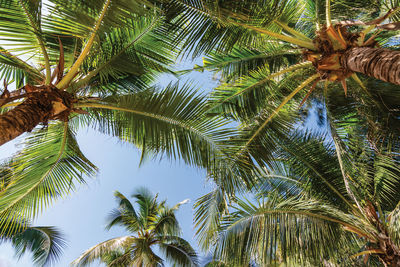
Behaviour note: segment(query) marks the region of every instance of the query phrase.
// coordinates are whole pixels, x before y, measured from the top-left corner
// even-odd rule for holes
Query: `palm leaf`
[[[307,69],[311,65],[308,63],[299,63],[281,70],[272,74],[268,64],[254,71],[249,72],[249,74],[240,78],[233,83],[223,83],[212,91],[209,112],[212,113],[223,113],[245,121],[249,118],[260,115],[266,107],[270,109],[271,104],[274,100],[278,106],[283,96],[287,91],[296,89],[298,77],[307,73]],[[288,75],[284,75],[293,71],[295,72]],[[280,80],[276,80],[279,76]]]
[[[92,116],[88,124],[105,133],[133,143],[139,147],[157,153],[162,153],[172,159],[180,158],[189,164],[209,169],[211,174],[215,175],[214,179],[224,184],[228,191],[247,183],[246,179],[251,177],[245,173],[251,170],[248,162],[233,161],[229,155],[230,151],[237,148],[232,140],[228,142],[227,138],[232,135],[235,131],[225,126],[229,122],[219,118],[210,118],[205,116],[205,97],[199,96],[186,85],[181,89],[176,85],[171,85],[161,92],[145,91],[132,95],[105,98],[102,102],[92,102],[77,104],[76,107],[86,108]]]
[[[67,194],[73,189],[76,182],[80,183],[84,182],[84,176],[92,176],[96,171],[96,167],[88,160],[83,155],[79,149],[73,134],[68,127],[67,123],[50,124],[48,128],[36,130],[33,134],[26,139],[25,148],[19,153],[14,156],[4,167],[9,168],[10,181],[9,185],[2,190],[0,201],[0,223],[8,223],[5,219],[9,216],[17,218],[25,218],[32,219],[43,209],[49,205],[51,201],[59,197]]]
[[[26,251],[32,252],[35,265],[40,266],[51,264],[54,264],[60,257],[63,249],[65,248],[66,244],[62,234],[56,228],[52,227],[29,227],[21,233],[14,236],[11,240],[13,246],[16,250],[16,254],[19,258],[24,255]]]
[[[17,89],[24,85],[26,81],[33,82],[37,82],[42,80],[41,73],[40,75],[39,71],[29,65],[28,64],[5,49],[0,46],[0,79],[5,81],[8,85],[14,82]]]
[[[79,257],[70,264],[73,266],[86,266],[99,259],[104,255],[112,252],[116,250],[120,250],[122,248],[129,247],[134,242],[134,238],[130,236],[122,236],[124,237],[119,237],[107,240],[94,246],[87,250]]]
[[[271,1],[262,3],[255,1],[238,2],[226,1],[220,1],[216,4],[212,1],[184,0],[169,1],[169,5],[165,9],[169,19],[178,33],[178,42],[182,42],[183,51],[191,51],[193,56],[197,56],[204,52],[208,53],[214,49],[221,51],[230,51],[235,45],[244,46],[262,47],[265,43],[266,39],[248,28],[239,26],[240,25],[246,25],[251,21],[265,29],[266,27],[273,32],[279,32],[281,29],[273,21],[278,18],[284,22],[290,22],[302,11],[303,7],[295,1]]]
[[[132,266],[147,266],[145,267],[155,266],[159,267],[163,266],[163,259],[159,257],[159,256],[155,254],[151,247],[150,242],[154,242],[156,240],[151,240],[144,238],[135,238],[135,241],[130,249],[131,249],[132,258],[131,263]]]
[[[206,250],[212,246],[217,239],[216,233],[220,228],[222,217],[228,213],[228,208],[227,197],[223,191],[219,188],[216,188],[215,190],[199,198],[196,202],[194,206],[195,212],[194,217],[194,221],[196,229],[196,235],[199,243],[202,249]]]
[[[163,206],[159,211],[156,219],[152,227],[151,226],[153,232],[158,236],[173,235],[177,235],[181,234],[181,230],[180,229],[179,224],[175,215],[175,210],[176,212],[177,208],[178,207],[170,208]]]
[[[215,71],[216,73],[220,72],[222,78],[226,81],[234,80],[242,75],[246,75],[250,72],[261,68],[268,64],[269,70],[272,71],[279,70],[282,65],[284,66],[293,61],[299,53],[300,51],[286,45],[272,42],[270,42],[262,49],[255,49],[241,48],[236,46],[228,53],[224,53],[222,54],[216,51],[213,51],[203,58],[203,66],[196,66],[193,70],[201,71],[206,70]]]
[[[40,24],[41,18],[41,1],[30,1],[30,2],[14,0],[8,0],[6,1],[1,1],[0,6],[0,14],[3,19],[0,24],[0,34],[3,40],[8,40],[13,47],[13,51],[17,51],[22,50],[26,52],[29,51],[40,51],[40,47],[45,44],[41,34],[41,28]]]
[[[162,242],[158,243],[160,251],[165,254],[167,260],[175,266],[198,266],[199,261],[196,253],[189,243],[183,239],[179,237],[175,236],[167,236],[162,239]]]
[[[225,217],[223,230],[217,245],[216,254],[225,261],[240,264],[249,264],[253,258],[263,264],[269,264],[281,256],[283,260],[296,259],[299,263],[310,261],[318,262],[322,258],[331,258],[336,259],[337,253],[336,245],[345,246],[352,237],[344,235],[339,225],[345,225],[356,228],[358,221],[350,216],[335,209],[331,206],[327,206],[312,199],[293,199],[280,200],[271,195],[268,200],[261,201],[258,205],[248,201],[237,201],[237,211]]]
[[[142,226],[137,214],[132,204],[124,195],[117,191],[113,193],[119,202],[119,206],[117,209],[113,209],[110,213],[107,219],[107,224],[106,229],[108,230],[114,226],[117,225],[123,226],[133,232],[137,231]]]
[[[99,44],[93,48],[91,53],[86,59],[81,69],[84,74],[88,74],[82,80],[78,80],[76,87],[89,83],[97,86],[107,84],[111,78],[115,79],[134,75],[139,76],[145,73],[148,75],[152,72],[168,71],[167,65],[171,63],[174,57],[171,45],[172,41],[169,36],[163,29],[161,24],[162,18],[159,14],[153,17],[143,17],[130,20],[126,22],[127,27],[123,29],[119,28],[115,28],[109,31],[105,36],[100,38]]]

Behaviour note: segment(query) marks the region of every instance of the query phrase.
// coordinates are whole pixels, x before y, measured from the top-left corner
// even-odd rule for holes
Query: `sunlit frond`
[[[122,236],[124,237],[119,237],[108,240],[96,245],[92,247],[86,251],[78,258],[71,263],[72,266],[86,266],[101,258],[105,254],[111,253],[116,250],[119,250],[124,248],[129,247],[135,242],[135,238],[128,236]]]
[[[148,151],[164,154],[172,159],[182,158],[186,163],[207,169],[216,181],[225,187],[227,191],[231,191],[248,183],[250,178],[251,166],[249,162],[244,161],[236,161],[228,155],[238,148],[234,140],[227,139],[235,135],[235,130],[226,126],[229,121],[219,118],[206,117],[206,97],[200,96],[187,85],[181,88],[176,85],[171,85],[161,92],[156,92],[149,90],[132,95],[117,96],[106,98],[99,102],[90,102],[75,105],[79,107],[86,108],[91,115],[89,125],[103,132],[120,138]]]
[[[1,167],[11,170],[8,174],[11,182],[1,191],[0,206],[0,223],[7,223],[6,219],[10,216],[14,218],[23,218],[32,219],[41,211],[47,207],[50,203],[61,196],[67,195],[70,191],[74,189],[76,183],[83,183],[86,176],[92,176],[96,173],[96,168],[88,159],[84,157],[78,146],[73,133],[68,127],[68,123],[50,124],[47,128],[35,130],[31,135],[26,138],[25,148],[14,156]]]
[[[282,30],[274,22],[275,18],[287,23],[292,21],[303,9],[302,4],[295,1],[270,1],[261,3],[257,1],[220,1],[216,4],[212,1],[186,0],[175,0],[169,2],[166,8],[167,18],[173,22],[174,28],[179,34],[177,40],[182,42],[183,51],[191,51],[194,57],[204,52],[209,52],[215,49],[222,51],[230,51],[235,45],[261,47],[266,42],[265,38],[245,27],[237,27],[241,24],[254,23],[263,28],[267,28],[273,32],[278,32]]]
[[[207,70],[214,71],[217,73],[221,73],[221,77],[226,81],[234,80],[243,75],[248,75],[249,72],[254,71],[267,65],[270,71],[276,71],[294,60],[299,55],[300,51],[284,44],[273,42],[269,42],[261,49],[251,49],[235,46],[230,53],[222,54],[216,51],[209,53],[207,57],[203,57],[203,66],[195,66],[194,70],[200,71]]]
[[[198,241],[201,246],[202,250],[207,250],[216,242],[217,238],[217,232],[220,228],[222,217],[228,213],[228,202],[227,197],[223,191],[218,188],[213,191],[199,198],[196,202],[194,206],[195,210],[194,219],[196,230],[196,234]]]
[[[247,201],[237,201],[236,211],[225,217],[215,253],[216,257],[233,264],[247,264],[254,260],[264,265],[270,264],[276,260],[286,261],[291,259],[301,263],[313,262],[317,263],[322,259],[341,259],[337,252],[337,247],[352,249],[346,246],[352,242],[352,236],[343,234],[343,226],[357,228],[358,221],[345,213],[312,199],[284,199],[274,198],[272,194],[268,199],[263,200],[257,204]],[[335,246],[331,246],[334,242]]]

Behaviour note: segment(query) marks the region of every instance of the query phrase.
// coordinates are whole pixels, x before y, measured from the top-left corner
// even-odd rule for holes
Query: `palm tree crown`
[[[178,266],[197,266],[198,262],[197,255],[189,243],[180,237],[180,228],[175,215],[176,210],[187,201],[181,202],[171,208],[166,205],[165,201],[158,201],[158,196],[150,193],[147,189],[141,188],[136,191],[132,196],[135,200],[136,205],[132,204],[124,195],[117,191],[114,193],[119,205],[118,208],[113,210],[108,217],[106,230],[117,225],[125,228],[131,235],[111,239],[96,245],[85,252],[71,264],[75,266],[85,266],[98,259],[104,262],[109,266],[163,266],[164,261],[166,260]],[[155,254],[154,247],[157,247],[160,252],[164,255],[164,259]]]
[[[203,66],[196,66],[197,71],[207,69],[219,74],[222,80],[221,85],[213,91],[209,111],[210,115],[221,114],[240,121],[244,130],[236,157],[244,160],[248,153],[261,164],[268,155],[270,148],[276,145],[275,140],[289,131],[298,122],[299,110],[311,95],[323,101],[326,107],[330,104],[336,105],[343,104],[348,108],[352,105],[375,107],[375,114],[383,114],[382,119],[369,120],[371,130],[377,127],[372,122],[385,123],[383,117],[398,122],[397,109],[385,105],[395,93],[400,82],[398,73],[393,76],[400,61],[396,33],[389,28],[398,29],[399,12],[398,1],[307,1],[276,0],[270,1],[227,1],[191,0],[170,0],[167,10],[167,16],[176,31],[185,51],[198,55],[206,53]],[[389,97],[380,90],[381,84],[392,89]],[[346,95],[355,100],[351,104],[340,102]],[[351,112],[360,112],[360,108],[354,108]],[[389,76],[396,77],[394,82]],[[395,131],[394,127],[388,131]]]

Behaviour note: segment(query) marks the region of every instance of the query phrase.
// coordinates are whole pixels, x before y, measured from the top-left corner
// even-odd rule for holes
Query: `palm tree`
[[[168,65],[174,62],[175,54],[173,36],[167,33],[162,12],[158,7],[146,0],[62,1],[58,0],[40,1],[0,0],[0,37],[2,41],[0,49],[0,78],[4,80],[4,88],[0,101],[0,145],[26,133],[23,149],[2,164],[1,168],[6,172],[1,178],[0,203],[0,225],[9,217],[33,220],[41,208],[47,207],[54,199],[67,194],[79,183],[83,183],[85,177],[95,175],[97,168],[83,155],[75,138],[76,131],[86,126],[134,144],[143,151],[143,155],[163,154],[173,159],[179,158],[192,165],[207,169],[229,189],[236,183],[244,183],[240,179],[220,177],[246,177],[234,174],[242,172],[222,149],[232,131],[225,127],[226,121],[205,116],[206,97],[199,94],[189,85],[170,85],[163,90],[151,85],[159,72],[171,72]]]
[[[324,136],[302,132],[298,132],[290,139],[286,139],[276,153],[276,160],[272,169],[268,171],[253,192],[256,196],[255,200],[237,199],[229,207],[230,213],[222,216],[222,220],[218,222],[219,228],[210,228],[204,227],[206,220],[198,217],[197,225],[204,232],[211,229],[210,236],[215,236],[214,243],[208,244],[208,248],[213,249],[215,258],[231,266],[242,265],[254,261],[263,266],[277,262],[285,262],[290,266],[376,266],[396,266],[400,265],[399,210],[400,171],[398,157],[382,149],[378,153],[362,136],[350,134],[343,142],[333,133],[333,140],[329,143]],[[202,214],[207,203],[203,198],[196,204],[202,207],[197,209],[196,214]]]
[[[108,223],[105,229],[109,229],[117,225],[124,227],[131,235],[111,239],[96,245],[86,251],[77,259],[71,264],[75,266],[86,266],[96,260],[99,259],[107,264],[107,266],[163,266],[164,260],[153,252],[156,246],[160,252],[164,254],[166,260],[178,266],[197,266],[198,262],[197,256],[190,244],[179,236],[180,230],[175,214],[176,210],[187,201],[181,202],[171,208],[166,205],[165,201],[158,201],[158,195],[152,195],[145,187],[137,190],[132,196],[135,200],[136,206],[129,201],[124,195],[117,191],[114,194],[118,202],[118,208],[113,210],[108,217]]]
[[[217,52],[232,51],[236,44],[244,46],[248,49],[264,51],[263,46],[268,43],[287,44],[291,47],[293,52],[299,48],[304,49],[305,59],[317,69],[319,75],[310,81],[318,79],[332,81],[342,81],[356,71],[391,83],[400,84],[399,76],[391,77],[396,71],[392,65],[396,64],[398,52],[394,50],[386,50],[382,48],[375,48],[378,43],[383,44],[389,42],[388,38],[396,34],[386,32],[390,30],[396,30],[400,27],[398,22],[383,24],[388,21],[398,21],[398,6],[396,1],[342,1],[331,6],[330,1],[251,1],[242,2],[222,1],[216,2],[205,0],[171,0],[167,9],[168,16],[179,32],[179,40],[183,41],[183,47],[187,50],[193,49],[196,55],[217,48]],[[351,32],[347,30],[347,26],[361,26],[365,28],[361,31]],[[243,59],[247,61],[269,57],[260,53],[258,57],[248,56]],[[367,19],[372,16],[378,16],[383,13],[381,17],[365,22],[359,19]],[[332,15],[337,15],[336,23],[332,23]],[[228,63],[238,63],[239,59]],[[389,44],[396,47],[397,43]],[[224,68],[228,64],[225,60]],[[389,56],[391,60],[385,61]]]
[[[374,108],[375,112],[383,115],[380,120],[382,126],[388,117],[391,121],[398,121],[397,110],[385,105],[388,95],[382,97],[380,88],[382,84],[390,89],[391,96],[396,94],[400,80],[397,67],[398,63],[398,43],[394,38],[396,32],[388,29],[398,29],[399,10],[397,1],[336,1],[331,4],[330,0],[322,1],[242,1],[170,0],[166,13],[172,25],[171,29],[176,30],[178,38],[186,52],[191,52],[196,56],[206,54],[203,66],[197,66],[193,69],[201,71],[205,69],[219,73],[222,80],[221,85],[214,90],[209,108],[209,114],[222,114],[240,121],[245,133],[242,137],[241,147],[236,154],[237,158],[248,157],[247,152],[257,161],[261,149],[268,150],[276,145],[276,139],[290,131],[298,121],[298,107],[303,105],[312,93],[320,96],[326,108],[328,103],[338,106],[340,102],[334,97],[344,98],[337,92],[340,86],[344,88],[344,95],[348,95],[361,104]],[[374,129],[373,120],[369,120],[370,129]],[[379,79],[386,82],[379,83],[374,79]],[[302,92],[307,87],[309,92]]]

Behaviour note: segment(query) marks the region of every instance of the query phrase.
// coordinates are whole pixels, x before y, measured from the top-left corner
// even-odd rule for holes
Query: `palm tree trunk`
[[[44,89],[40,88],[39,90],[29,95],[24,102],[20,104],[13,109],[1,115],[0,116],[0,145],[12,140],[22,134],[22,133],[29,132],[40,123],[46,123],[51,119],[57,119],[65,121],[68,120],[68,116],[72,108],[73,98],[69,93],[57,89],[49,88]]]
[[[400,51],[395,51],[381,48],[359,47],[354,47],[347,50],[343,55],[341,59],[341,64],[344,68],[354,72],[359,72],[378,79],[395,84],[400,85]]]
[[[52,103],[46,100],[48,99],[41,99],[36,97],[34,98],[27,98],[24,102],[13,109],[2,115],[0,115],[0,145],[1,145],[15,138],[25,132],[29,132],[41,122],[47,121],[45,119],[50,117],[52,109]]]

